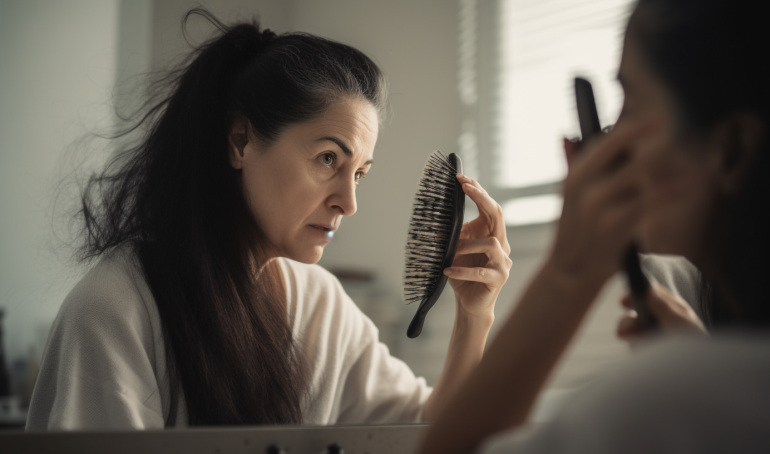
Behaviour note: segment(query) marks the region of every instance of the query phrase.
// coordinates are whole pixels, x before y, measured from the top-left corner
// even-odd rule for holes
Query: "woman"
[[[770,47],[766,3],[746,0],[640,0],[628,23],[619,75],[625,94],[624,108],[615,129],[574,156],[565,185],[565,206],[551,254],[481,362],[428,433],[420,453],[658,452],[757,452],[770,446],[766,417],[770,399],[770,342],[766,334],[770,313],[765,282],[769,272],[768,197],[770,98],[768,65],[761,64]],[[684,255],[700,269],[708,281],[704,311],[713,336],[661,337],[619,372],[575,397],[553,421],[528,431],[522,429],[535,399],[604,282],[618,269],[623,251],[632,240],[639,240],[652,252]],[[702,333],[696,319],[655,287],[646,300],[665,330],[680,326]],[[490,435],[512,428],[520,429],[486,442]]]
[[[342,219],[356,212],[355,188],[372,167],[374,148],[386,103],[386,86],[376,63],[349,46],[301,33],[274,34],[247,23],[226,26],[201,9],[187,14],[202,16],[218,27],[220,34],[197,49],[188,62],[160,85],[168,94],[154,102],[136,129],[147,127],[140,143],[116,157],[101,175],[93,177],[83,197],[82,211],[86,235],[83,256],[102,258],[67,297],[53,326],[30,408],[28,430],[159,428],[183,425],[410,422],[433,419],[463,377],[479,362],[493,317],[494,302],[511,266],[500,208],[476,182],[457,175],[483,215],[464,226],[451,281],[457,299],[457,319],[444,370],[433,391],[378,341],[376,327],[356,307],[332,275],[315,265]]]

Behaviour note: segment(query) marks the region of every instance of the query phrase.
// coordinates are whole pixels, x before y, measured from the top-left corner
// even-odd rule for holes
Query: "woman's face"
[[[683,255],[698,263],[701,259],[698,254],[705,239],[709,220],[719,189],[721,154],[717,145],[709,134],[684,133],[681,124],[673,94],[651,70],[639,48],[637,40],[633,33],[627,33],[618,77],[625,92],[624,106],[618,122],[631,122],[639,119],[656,118],[661,126],[650,136],[639,142],[636,151],[643,173],[643,191],[644,209],[639,235],[646,252]]]
[[[355,189],[372,165],[374,148],[378,134],[378,114],[370,102],[363,100],[350,100],[339,103],[320,116],[307,122],[291,125],[284,130],[276,141],[268,146],[260,145],[249,128],[234,127],[235,133],[248,133],[248,142],[241,150],[231,142],[231,164],[242,171],[242,184],[244,193],[253,215],[270,242],[276,247],[279,255],[304,263],[315,263],[321,258],[324,248],[331,240],[343,217],[353,215],[357,210]]]

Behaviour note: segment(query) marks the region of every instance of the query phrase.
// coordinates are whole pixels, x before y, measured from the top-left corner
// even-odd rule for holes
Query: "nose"
[[[337,185],[333,193],[328,202],[332,209],[344,216],[352,216],[357,210],[357,205],[355,193],[356,185],[354,181],[340,181]]]

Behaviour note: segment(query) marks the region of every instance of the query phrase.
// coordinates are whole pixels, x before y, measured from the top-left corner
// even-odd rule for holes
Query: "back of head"
[[[675,92],[687,126],[696,128],[707,127],[733,111],[743,108],[765,116],[770,112],[770,90],[767,85],[770,69],[762,64],[770,50],[770,30],[767,26],[767,15],[770,11],[770,5],[760,1],[746,0],[640,0],[629,28],[629,33],[637,33],[643,50],[652,68]]]
[[[386,86],[381,71],[371,59],[352,47],[304,33],[275,34],[253,23],[223,24],[205,10],[195,9],[186,15],[183,24],[192,17],[203,17],[219,30],[215,37],[196,48],[182,65],[155,83],[143,117],[128,130],[146,130],[141,142],[122,151],[101,174],[92,177],[82,197],[85,243],[81,255],[92,258],[112,249],[128,245],[136,251],[159,309],[172,385],[182,387],[192,425],[294,423],[301,421],[300,404],[306,388],[302,364],[289,327],[280,269],[274,261],[260,270],[271,250],[250,211],[240,186],[240,173],[229,164],[228,133],[235,114],[249,119],[256,138],[269,145],[287,126],[312,119],[342,100],[362,99],[371,103],[382,115],[386,105]]]
[[[709,236],[714,242],[714,256],[717,272],[710,276],[715,287],[704,284],[704,312],[709,314],[712,324],[731,323],[767,326],[770,322],[770,308],[762,283],[770,269],[766,260],[770,255],[770,244],[766,235],[770,228],[770,218],[765,207],[770,191],[765,175],[770,171],[770,140],[770,66],[764,63],[770,53],[770,27],[766,24],[770,6],[765,2],[750,0],[640,0],[629,24],[628,33],[634,35],[650,68],[668,87],[673,95],[680,127],[687,133],[703,133],[735,113],[745,113],[757,117],[764,126],[764,141],[738,194],[719,202],[714,213]]]

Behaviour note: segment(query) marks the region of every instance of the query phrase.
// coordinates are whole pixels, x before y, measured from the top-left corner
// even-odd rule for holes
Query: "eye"
[[[360,183],[358,182],[366,177],[366,173],[365,173],[362,171],[358,171],[357,173],[356,171],[355,177],[356,183]]]
[[[319,156],[318,159],[321,164],[327,167],[333,167],[333,166],[336,161],[336,156],[335,154],[330,152],[326,152]]]

